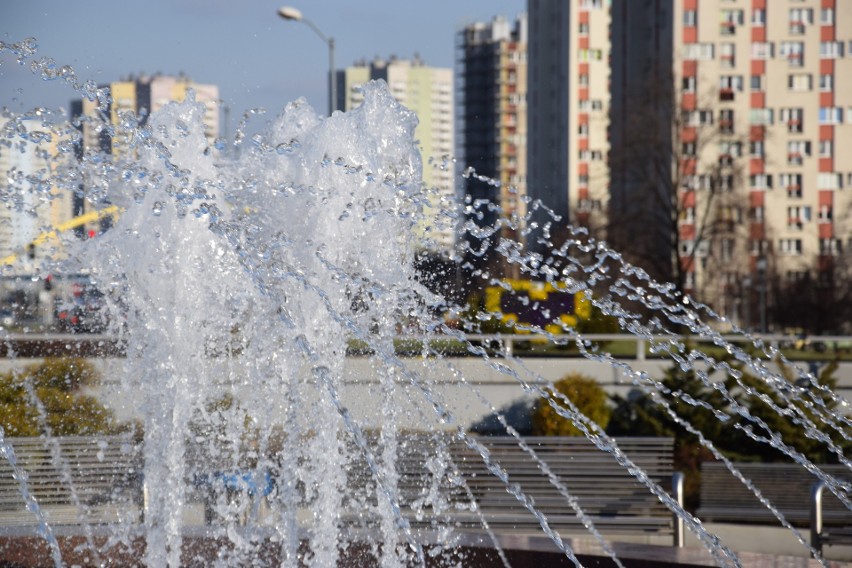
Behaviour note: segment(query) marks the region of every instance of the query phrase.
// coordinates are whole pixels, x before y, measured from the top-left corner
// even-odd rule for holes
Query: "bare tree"
[[[725,279],[744,255],[743,221],[747,211],[741,162],[738,158],[746,151],[744,134],[736,132],[733,111],[724,110],[715,115],[710,109],[719,105],[693,105],[687,110],[672,82],[650,83],[641,97],[632,97],[629,116],[614,139],[610,156],[611,184],[608,241],[631,262],[641,267],[655,279],[673,283],[679,292],[696,294],[709,293],[716,295],[726,284],[713,281],[718,277]]]

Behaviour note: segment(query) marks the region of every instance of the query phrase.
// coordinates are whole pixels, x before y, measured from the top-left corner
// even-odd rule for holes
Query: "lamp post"
[[[337,88],[336,73],[334,63],[335,41],[333,37],[329,37],[322,33],[315,24],[303,16],[300,10],[289,6],[280,7],[277,13],[282,19],[292,21],[302,22],[309,26],[322,40],[328,46],[329,54],[329,90],[328,111],[329,117],[333,112],[337,96]]]

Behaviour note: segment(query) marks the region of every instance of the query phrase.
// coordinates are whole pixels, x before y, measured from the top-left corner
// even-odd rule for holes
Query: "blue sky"
[[[231,109],[232,121],[247,109],[264,106],[272,117],[288,102],[302,96],[321,113],[326,109],[327,48],[307,25],[283,21],[275,13],[283,3],[297,7],[326,34],[335,37],[337,67],[349,65],[356,59],[395,55],[408,59],[416,52],[431,66],[453,67],[455,31],[465,24],[502,14],[510,18],[525,10],[526,0],[431,0],[427,1],[261,0],[147,0],[143,3],[111,0],[0,0],[0,41],[11,43],[33,36],[38,41],[39,55],[54,58],[59,65],[70,64],[81,79],[92,79],[99,83],[111,82],[131,73],[185,73],[198,82],[219,84],[221,96]],[[8,54],[0,56],[0,105],[18,112],[40,106],[55,108],[66,106],[73,94],[66,85],[35,78],[28,68],[20,66]]]

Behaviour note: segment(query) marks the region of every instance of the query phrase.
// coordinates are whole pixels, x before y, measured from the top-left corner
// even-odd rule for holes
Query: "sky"
[[[148,0],[141,2],[106,0],[0,0],[0,40],[8,45],[32,36],[38,43],[38,57],[52,57],[58,65],[71,65],[80,79],[105,84],[133,74],[184,73],[197,82],[217,84],[234,123],[246,110],[263,107],[268,112],[261,121],[273,118],[289,102],[303,96],[320,113],[327,109],[328,47],[306,24],[279,19],[277,9],[285,3],[297,8],[325,34],[336,39],[336,68],[348,66],[357,60],[376,56],[410,58],[417,52],[428,66],[454,67],[455,32],[469,22],[486,21],[499,14],[511,19],[526,9],[526,0],[359,0]],[[35,77],[27,66],[20,66],[8,52],[0,54],[0,105],[18,113],[40,106],[52,109],[67,107],[70,100],[77,97],[67,85]]]

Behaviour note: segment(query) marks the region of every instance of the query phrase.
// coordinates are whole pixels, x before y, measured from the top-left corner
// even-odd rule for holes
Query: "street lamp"
[[[315,24],[303,16],[300,10],[289,6],[285,6],[278,9],[278,14],[282,19],[292,21],[302,22],[309,26],[327,45],[329,50],[329,92],[328,111],[329,117],[333,112],[337,96],[336,72],[334,65],[334,61],[335,41],[333,37],[328,37],[320,31]]]

